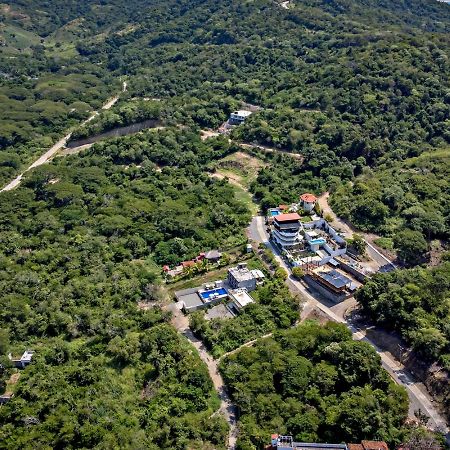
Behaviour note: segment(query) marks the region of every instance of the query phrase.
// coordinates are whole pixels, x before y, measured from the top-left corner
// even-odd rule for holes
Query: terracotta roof
[[[279,210],[283,211],[289,209],[289,206],[284,204],[280,204],[278,207]]]
[[[280,214],[276,216],[274,216],[274,220],[278,222],[284,222],[300,220],[300,218],[299,214],[295,213],[289,213],[287,214]]]
[[[387,445],[385,442],[381,441],[371,441],[363,440],[362,442],[362,446],[364,450],[389,450]]]
[[[170,267],[168,265],[164,265],[163,267],[163,271],[169,271],[170,269]]]
[[[348,444],[348,450],[364,450],[363,446],[361,445],[363,444]]]
[[[308,203],[313,203],[317,201],[317,197],[314,195],[310,193],[305,193],[300,196],[300,198],[301,200]]]
[[[195,261],[191,261],[193,260],[189,261],[184,261],[180,264],[184,267],[190,267],[194,265],[195,265]]]

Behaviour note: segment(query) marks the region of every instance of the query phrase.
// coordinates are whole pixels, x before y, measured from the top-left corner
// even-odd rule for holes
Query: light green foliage
[[[305,273],[303,269],[299,267],[294,267],[292,270],[292,274],[298,279],[300,279],[304,277]]]
[[[399,250],[400,257],[410,262],[420,261],[421,256],[426,250],[423,240],[417,234],[421,234],[426,239],[448,237],[448,215],[450,200],[448,192],[449,166],[449,149],[425,152],[419,156],[407,159],[403,162],[388,163],[375,173],[369,172],[358,177],[353,186],[346,184],[337,189],[331,197],[332,206],[337,214],[348,219],[355,225],[364,230],[380,232],[387,237],[394,238],[394,244]]]
[[[249,213],[245,206],[234,198],[232,187],[224,181],[210,179],[204,172],[204,165],[227,154],[231,148],[222,140],[201,142],[197,134],[175,129],[131,137],[96,146],[84,154],[57,160],[30,173],[18,190],[2,194],[0,221],[0,285],[2,292],[0,303],[0,351],[13,350],[18,353],[29,347],[36,351],[35,362],[25,370],[18,386],[15,399],[0,410],[0,446],[26,448],[32,444],[89,449],[106,444],[108,448],[202,448],[204,444],[222,448],[227,427],[219,416],[209,419],[218,406],[207,371],[194,352],[166,322],[170,316],[157,308],[140,312],[136,302],[154,298],[154,285],[160,283],[153,259],[160,263],[174,263],[194,257],[202,250],[219,247],[232,236],[237,237],[249,221]],[[227,221],[216,221],[213,213],[217,210],[227,210]],[[0,376],[1,387],[11,372],[8,367]],[[30,419],[34,424],[32,430],[24,431]],[[166,166],[159,171],[155,165]]]

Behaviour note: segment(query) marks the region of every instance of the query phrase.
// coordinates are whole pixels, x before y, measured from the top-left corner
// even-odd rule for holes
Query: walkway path
[[[254,339],[243,344],[231,351],[223,354],[219,359],[218,357],[218,361],[220,361],[226,357],[230,356],[236,353],[243,348],[250,347],[251,347],[260,340],[263,339],[268,338],[273,336],[273,332],[272,332]]]
[[[67,135],[62,138],[56,143],[47,151],[42,155],[35,161],[24,171],[8,184],[0,190],[0,192],[12,190],[20,184],[24,174],[30,170],[44,164],[50,159],[60,150],[65,147],[72,134],[70,131]],[[105,103],[102,108],[104,110],[110,109],[119,99],[119,95],[116,95]],[[99,114],[96,110],[89,118],[82,122],[81,126],[85,125],[95,118]],[[122,88],[122,92],[126,92],[127,85],[124,81]]]
[[[370,241],[368,234],[357,230],[344,221],[336,215],[329,205],[328,200],[330,193],[326,192],[318,198],[318,203],[324,214],[331,216],[334,220],[330,223],[336,230],[341,232],[346,238],[351,238],[354,232],[360,234],[364,239],[367,245],[367,254],[379,267],[379,271],[388,271],[396,268],[396,265],[379,251]]]
[[[361,331],[352,324],[347,322],[344,318],[337,314],[329,307],[325,305],[314,297],[305,286],[293,277],[290,269],[270,241],[264,225],[264,217],[258,216],[253,219],[251,227],[252,229],[250,235],[258,237],[258,242],[264,243],[273,253],[279,264],[288,272],[289,276],[286,282],[289,286],[291,290],[295,290],[304,297],[308,305],[313,305],[324,313],[333,321],[346,324],[352,333],[354,340],[364,340],[373,346],[381,358],[383,366],[394,380],[397,383],[405,387],[409,396],[410,404],[409,416],[414,419],[414,411],[420,409],[430,417],[429,425],[432,429],[443,431],[447,436],[448,441],[450,438],[449,430],[444,418],[442,418],[434,406],[430,397],[420,383],[412,379],[411,375],[404,370],[404,366],[394,359],[388,353],[383,351]]]
[[[232,403],[228,394],[222,377],[219,371],[218,366],[220,360],[215,360],[208,352],[202,341],[196,338],[189,326],[189,319],[177,308],[176,304],[172,304],[168,307],[173,313],[172,323],[179,333],[183,334],[191,343],[196,349],[200,357],[206,365],[210,376],[221,401],[221,405],[219,411],[224,417],[229,425],[228,450],[235,450],[238,432],[237,423],[237,407]]]

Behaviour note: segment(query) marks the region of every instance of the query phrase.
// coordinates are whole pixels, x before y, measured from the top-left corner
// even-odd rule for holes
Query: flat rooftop
[[[251,297],[246,289],[236,289],[238,290],[230,291],[229,293],[232,299],[236,302],[236,306],[240,309],[248,305],[249,304],[254,303],[254,299]]]
[[[317,271],[316,274],[322,279],[327,282],[331,285],[338,289],[340,289],[352,283],[352,280],[336,270],[332,270],[330,271]]]
[[[183,302],[186,309],[202,306],[204,303],[198,294],[199,293],[192,293],[194,294],[189,294],[181,296],[180,295],[179,301]]]
[[[255,278],[251,271],[245,266],[243,267],[237,267],[231,268],[229,269],[229,273],[239,282],[244,281],[251,280]]]
[[[252,113],[251,111],[245,110],[237,110],[239,111],[234,111],[232,114],[241,116],[246,117],[250,116]]]

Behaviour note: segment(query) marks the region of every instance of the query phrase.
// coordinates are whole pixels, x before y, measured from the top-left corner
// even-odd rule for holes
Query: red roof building
[[[310,193],[305,193],[301,195],[300,198],[303,202],[310,203],[314,203],[317,201],[317,197],[314,195]]]
[[[279,223],[289,222],[298,221],[301,219],[300,215],[297,213],[289,213],[287,214],[280,214],[274,217],[274,221],[278,222]]]
[[[171,269],[170,268],[168,265],[164,265],[163,267],[163,271],[166,272],[167,272]]]
[[[195,261],[191,261],[193,260],[189,261],[184,261],[180,264],[184,267],[182,268],[191,267],[195,265]]]

